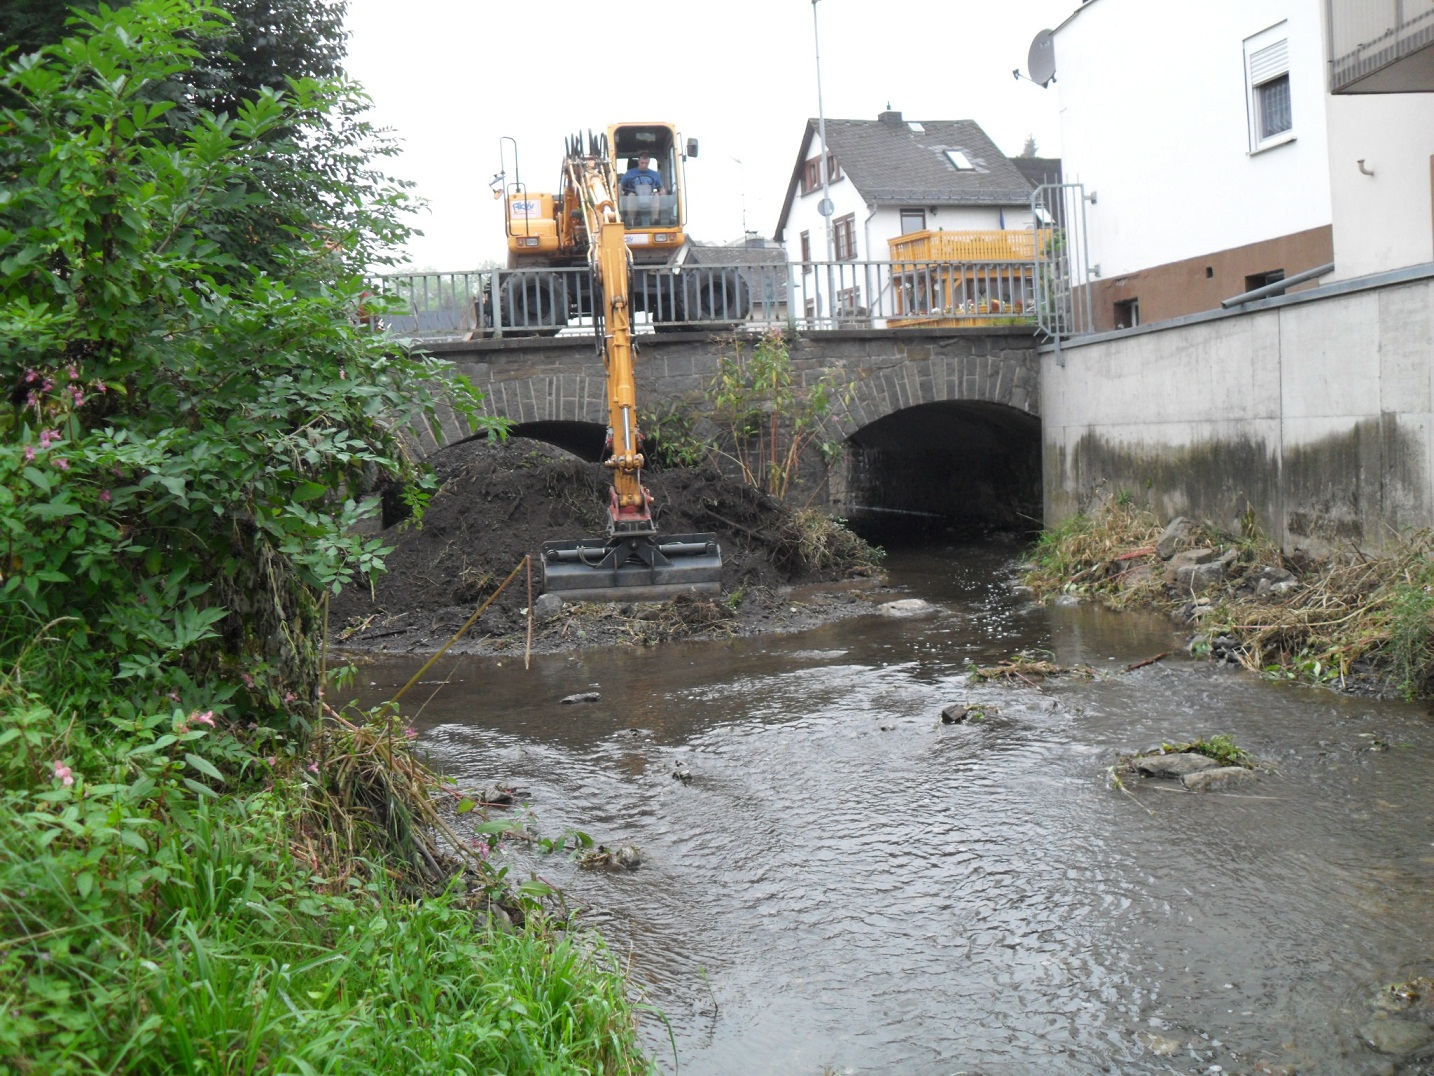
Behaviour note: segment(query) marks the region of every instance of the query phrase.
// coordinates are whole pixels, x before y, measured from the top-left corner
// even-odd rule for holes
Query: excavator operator
[[[636,216],[642,218],[642,224],[651,225],[656,224],[659,211],[659,203],[656,197],[666,193],[660,172],[649,167],[650,157],[646,155],[640,155],[636,166],[630,168],[621,176],[620,187],[622,193],[637,196]],[[639,223],[636,219],[630,223]]]

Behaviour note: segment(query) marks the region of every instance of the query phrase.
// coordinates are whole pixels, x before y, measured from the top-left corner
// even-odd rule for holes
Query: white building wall
[[[1434,157],[1434,93],[1414,94],[1340,95],[1329,98],[1329,173],[1334,211],[1333,236],[1336,271],[1328,280],[1350,278],[1434,261],[1434,210],[1431,206],[1431,161]],[[1357,163],[1361,160],[1373,176],[1362,174]]]
[[[826,221],[817,211],[823,195],[820,188],[808,194],[801,193],[800,186],[793,199],[783,238],[789,262],[800,263],[801,259],[800,233],[806,230],[811,235],[811,257],[815,262],[828,260]],[[867,257],[862,245],[861,222],[865,215],[866,208],[853,184],[843,176],[829,184],[830,196],[834,206],[833,220],[848,214],[858,214],[857,241],[859,258]],[[820,152],[820,139],[813,135],[806,159],[810,160]]]
[[[1067,182],[1081,182],[1097,199],[1088,208],[1090,260],[1107,277],[1331,224],[1326,128],[1324,63],[1319,0],[1093,0],[1055,31],[1056,92],[1060,95],[1063,171]],[[1294,140],[1272,148],[1251,153],[1246,89],[1244,40],[1283,21],[1287,22]]]

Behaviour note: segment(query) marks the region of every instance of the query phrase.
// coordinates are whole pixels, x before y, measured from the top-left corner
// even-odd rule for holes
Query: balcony
[[[950,231],[933,231],[926,230],[906,234],[888,241],[891,261],[949,262],[1032,262],[1035,257],[1035,234],[1028,230]]]
[[[1034,322],[1034,277],[1037,235],[1036,231],[995,231],[919,231],[888,240],[891,262],[891,288],[895,306],[886,323],[892,328],[971,327]]]
[[[1425,92],[1434,91],[1434,6],[1426,0],[1328,0],[1330,55],[1332,70],[1331,92],[1339,94]]]

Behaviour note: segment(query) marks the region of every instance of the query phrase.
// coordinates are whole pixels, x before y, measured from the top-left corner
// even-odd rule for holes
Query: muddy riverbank
[[[419,654],[443,647],[529,554],[533,557],[531,572],[523,569],[453,648],[459,654],[547,653],[615,645],[643,645],[680,639],[715,639],[797,631],[874,611],[882,601],[901,596],[885,586],[878,551],[818,513],[795,510],[706,466],[646,472],[662,533],[715,533],[723,552],[722,595],[657,603],[568,602],[555,612],[534,603],[542,587],[537,555],[544,541],[602,536],[609,488],[606,470],[530,440],[515,438],[506,443],[473,442],[442,452],[434,467],[441,485],[417,525],[404,521],[383,534],[393,550],[372,590],[354,585],[332,600],[330,620],[334,644],[344,650]]]
[[[1314,557],[1299,550],[1283,551],[1249,524],[1241,535],[1226,534],[1207,522],[1179,517],[1162,525],[1148,512],[1115,503],[1090,516],[1074,516],[1042,535],[1024,572],[1024,582],[1036,597],[1053,602],[1093,601],[1113,609],[1149,608],[1166,612],[1188,628],[1186,647],[1194,655],[1286,679],[1312,681],[1350,692],[1428,698],[1434,688],[1434,533],[1415,533],[1375,555],[1353,546]]]

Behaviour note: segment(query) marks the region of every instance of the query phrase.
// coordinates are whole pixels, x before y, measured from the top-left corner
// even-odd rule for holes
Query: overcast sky
[[[555,189],[566,134],[630,120],[668,120],[700,144],[700,157],[687,163],[689,235],[710,243],[736,240],[747,230],[773,234],[806,118],[818,115],[816,45],[820,46],[822,104],[827,118],[874,119],[888,104],[911,120],[974,119],[1006,154],[1017,155],[1032,135],[1042,156],[1060,156],[1056,92],[1012,77],[1013,67],[1026,73],[1028,45],[1039,30],[1053,28],[1078,5],[1078,0],[818,0],[814,32],[812,0],[664,0],[643,4],[599,4],[562,0],[518,5],[475,0],[349,0],[349,72],[369,91],[378,123],[393,128],[405,150],[388,171],[415,182],[428,207],[414,222],[424,233],[407,250],[414,269],[462,270],[505,257],[501,204],[490,195],[488,181],[500,168],[500,138],[516,138],[523,180],[532,191]]]

